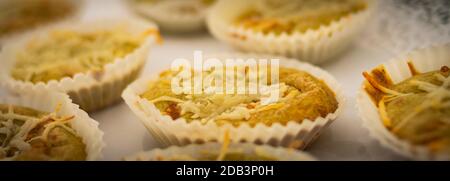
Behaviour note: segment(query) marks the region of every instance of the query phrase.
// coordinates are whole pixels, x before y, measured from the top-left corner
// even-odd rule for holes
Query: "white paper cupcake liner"
[[[0,51],[3,45],[4,46],[10,42],[13,42],[22,35],[32,31],[36,31],[37,29],[46,28],[47,26],[51,26],[58,23],[69,21],[77,21],[82,18],[81,17],[82,9],[86,3],[85,0],[65,0],[72,4],[75,8],[75,12],[74,12],[66,17],[53,21],[40,24],[35,27],[32,27],[28,29],[20,31],[15,32],[11,34],[8,34],[3,37],[0,37]]]
[[[174,146],[164,149],[155,149],[150,151],[137,153],[137,154],[125,157],[124,160],[127,161],[157,161],[161,158],[169,158],[175,156],[188,155],[194,158],[198,158],[202,156],[205,152],[211,154],[219,154],[221,149],[222,145],[218,143],[208,143],[200,145],[194,144],[182,147]],[[317,159],[308,154],[303,152],[285,148],[279,147],[273,147],[265,145],[259,146],[254,144],[246,143],[238,143],[236,144],[230,144],[228,152],[238,151],[245,154],[253,155],[259,153],[264,153],[265,156],[269,156],[278,160],[279,161],[315,161]]]
[[[101,109],[120,100],[120,96],[124,88],[131,82],[136,79],[144,66],[151,47],[158,39],[158,31],[155,25],[138,21],[126,20],[117,20],[112,19],[108,20],[99,20],[90,22],[66,23],[56,25],[45,29],[41,29],[37,31],[31,32],[19,40],[4,47],[0,55],[3,62],[0,73],[0,80],[6,83],[7,87],[14,91],[18,91],[22,90],[26,91],[34,87],[45,88],[49,90],[55,90],[68,93],[75,103],[80,105],[83,110],[90,112]],[[54,80],[47,83],[42,82],[35,84],[31,82],[18,81],[11,77],[10,71],[14,67],[16,52],[21,51],[29,40],[35,37],[46,37],[49,31],[56,29],[68,29],[85,32],[86,31],[95,31],[118,27],[118,26],[125,27],[131,33],[144,33],[145,31],[154,32],[155,36],[150,35],[142,44],[131,53],[122,58],[117,58],[113,62],[106,65],[101,73],[79,73],[72,77],[67,77],[58,81]]]
[[[76,116],[70,122],[71,127],[76,131],[77,135],[81,137],[86,147],[87,156],[86,160],[91,161],[100,159],[102,156],[102,150],[105,146],[103,139],[104,134],[99,128],[99,123],[88,116],[88,114],[79,108],[78,105],[73,104],[71,99],[66,94],[40,89],[32,88],[26,93],[22,93],[18,94],[13,92],[8,92],[8,91],[0,93],[0,104],[6,104],[26,107],[45,112],[55,112],[55,109],[60,105],[60,110],[55,113],[59,116]]]
[[[186,33],[197,32],[205,29],[205,18],[207,14],[208,9],[209,8],[202,4],[200,0],[169,0],[157,2],[153,4],[145,3],[137,3],[132,1],[134,0],[128,0],[130,1],[129,5],[139,14],[151,19],[164,31],[175,33]],[[179,7],[192,7],[200,11],[196,14],[192,14],[180,13],[173,10],[173,9]]]
[[[228,131],[230,135],[231,142],[251,142],[261,144],[269,144],[275,146],[289,146],[293,143],[298,143],[299,149],[304,149],[334,120],[341,111],[345,101],[338,82],[327,72],[319,68],[306,63],[302,63],[297,60],[278,57],[280,60],[280,67],[289,67],[305,71],[319,79],[323,80],[335,94],[338,102],[338,108],[334,113],[330,113],[324,117],[319,117],[314,120],[304,120],[300,123],[292,121],[285,125],[277,123],[270,126],[261,123],[252,128],[249,124],[242,124],[238,127],[235,127],[230,124],[219,126],[214,122],[209,122],[206,124],[201,124],[199,120],[188,123],[183,119],[173,120],[170,116],[164,115],[151,103],[147,100],[140,97],[141,94],[147,90],[149,83],[158,77],[149,78],[149,77],[142,78],[133,83],[123,92],[122,97],[134,113],[138,116],[141,121],[157,141],[164,145],[184,145],[192,143],[202,143],[210,141],[220,141],[222,136]],[[273,56],[250,55],[240,54],[230,54],[232,55],[222,54],[224,55],[208,56],[220,59],[233,58],[272,58]]]
[[[353,14],[339,19],[326,26],[322,26],[316,30],[309,30],[304,33],[296,32],[290,35],[285,33],[278,35],[273,33],[267,34],[260,32],[256,32],[250,29],[233,25],[234,21],[239,14],[238,12],[242,12],[251,7],[257,0],[250,0],[246,1],[236,0],[228,0],[226,1],[219,1],[216,5],[212,7],[207,18],[207,24],[210,31],[216,38],[231,45],[243,51],[278,55],[296,58],[305,61],[315,64],[319,64],[329,60],[341,53],[348,48],[354,38],[357,37],[365,26],[376,6],[375,2],[371,0],[367,0],[368,4],[368,9]]]
[[[370,97],[364,89],[364,85],[365,81],[360,88],[357,99],[357,106],[359,110],[360,117],[364,120],[364,127],[368,128],[372,136],[376,139],[384,146],[406,157],[417,160],[450,160],[450,155],[446,154],[439,155],[432,152],[426,146],[414,145],[405,140],[400,139],[390,132],[382,123],[377,107],[373,102]],[[394,82],[397,83],[402,81],[412,76],[408,67],[407,61],[412,62],[415,68],[421,73],[439,70],[443,65],[450,66],[450,44],[446,44],[442,46],[436,46],[417,50],[409,53],[398,58],[393,59],[383,65]]]

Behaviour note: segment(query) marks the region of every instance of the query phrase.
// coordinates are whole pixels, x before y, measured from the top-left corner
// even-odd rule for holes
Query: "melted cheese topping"
[[[388,75],[380,75],[376,78],[366,72],[364,75],[370,84],[382,94],[381,99],[377,100],[379,114],[385,126],[396,135],[413,143],[427,145],[434,151],[439,151],[450,152],[450,79],[448,67],[443,66],[441,70],[427,73],[421,74],[410,65],[411,72],[414,73],[412,77],[397,84],[389,83],[383,86],[379,81],[385,80],[389,79]],[[385,72],[383,69],[376,72]]]
[[[33,39],[26,45],[26,49],[18,53],[16,57],[16,63],[11,73],[13,77],[18,80],[27,81],[35,83],[40,82],[48,82],[52,80],[59,80],[65,77],[72,77],[79,73],[96,72],[101,72],[106,64],[112,63],[118,58],[122,58],[132,52],[144,42],[146,36],[152,33],[148,31],[138,35],[132,35],[123,27],[117,27],[116,29],[92,32],[78,32],[70,30],[55,30],[49,33],[49,37],[42,39]]]
[[[305,32],[310,29],[314,30],[324,25],[329,25],[331,22],[336,21],[343,17],[345,17],[357,12],[365,10],[367,7],[367,3],[363,0],[261,0],[256,6],[240,15],[236,21],[236,25],[251,29],[257,32],[261,32],[266,34],[271,33],[279,34],[284,33],[291,34],[295,32]]]
[[[276,122],[284,124],[290,121],[301,121],[305,119],[315,120],[319,116],[323,117],[337,109],[337,101],[333,92],[321,81],[305,72],[287,68],[280,68],[280,81],[277,83],[260,84],[256,94],[250,94],[248,89],[245,93],[238,93],[236,92],[228,94],[225,89],[222,93],[208,92],[210,93],[193,94],[186,92],[176,95],[171,88],[171,80],[177,72],[168,71],[161,74],[159,79],[149,84],[149,88],[140,96],[154,104],[163,114],[171,116],[174,120],[179,118],[183,118],[189,122],[197,120],[204,124],[211,122],[218,124],[230,123],[236,126],[244,122],[254,125],[258,123],[262,123],[270,125]],[[202,76],[209,77],[210,72],[203,72]],[[210,90],[211,87],[206,86],[201,90]],[[235,81],[239,77],[247,77],[245,76],[235,76]],[[228,77],[219,80],[229,80]]]
[[[8,111],[4,113],[0,111],[0,136],[4,135],[4,139],[0,139],[1,143],[0,152],[0,160],[4,159],[7,160],[13,160],[17,157],[23,152],[32,149],[31,143],[34,141],[39,140],[46,142],[49,136],[49,134],[54,128],[58,127],[62,128],[67,131],[72,135],[76,135],[76,133],[69,125],[70,120],[72,120],[75,116],[63,117],[58,117],[55,112],[53,113],[47,114],[39,112],[32,110],[38,115],[31,116],[27,115],[23,115],[19,113],[14,112],[14,106],[8,104]],[[40,124],[44,124],[42,133],[38,135],[33,135],[31,130],[37,129]]]
[[[212,94],[192,95],[185,93],[187,95],[182,99],[164,95],[149,101],[152,103],[165,102],[176,102],[181,110],[181,114],[190,114],[189,119],[196,119],[200,118],[203,123],[216,120],[225,120],[229,119],[234,120],[238,120],[242,119],[247,120],[250,118],[250,114],[260,111],[279,108],[278,99],[280,97],[271,97],[265,102],[268,106],[263,106],[259,101],[268,95],[278,92],[282,95],[287,91],[287,85],[283,83],[273,85],[261,85],[260,94],[253,95],[245,94],[244,95],[240,94]],[[256,100],[257,102],[252,110],[248,108],[248,104],[253,104]],[[203,76],[209,76],[208,72],[204,72]],[[207,91],[210,87],[203,88]],[[223,102],[226,99],[231,100]]]

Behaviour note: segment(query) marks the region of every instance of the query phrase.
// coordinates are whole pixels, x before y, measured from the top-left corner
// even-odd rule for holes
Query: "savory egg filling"
[[[49,37],[45,38],[37,38],[33,39],[26,44],[26,48],[22,51],[17,53],[16,57],[16,61],[11,73],[14,79],[33,83],[42,82],[46,83],[52,80],[60,80],[66,77],[74,77],[77,73],[101,72],[106,65],[115,61],[116,59],[124,57],[132,52],[142,44],[148,33],[144,33],[137,35],[130,34],[124,27],[119,27],[115,29],[90,32],[80,32],[69,30],[55,30],[49,33]]]
[[[363,0],[262,0],[253,7],[241,14],[235,21],[235,25],[241,27],[266,34],[273,33],[277,35],[285,33],[286,34],[292,34],[296,32],[303,33],[309,30],[314,30],[318,29],[322,26],[326,26],[333,22],[350,15],[367,9],[367,3]]]
[[[408,141],[414,144],[428,146],[432,151],[450,153],[450,69],[445,65],[439,70],[426,73],[419,73],[412,64],[409,64],[410,69],[413,76],[395,85],[382,67],[375,69],[371,74],[367,73],[364,74],[369,83],[366,86],[366,90],[378,106],[379,112],[385,126],[393,133],[400,138]]]

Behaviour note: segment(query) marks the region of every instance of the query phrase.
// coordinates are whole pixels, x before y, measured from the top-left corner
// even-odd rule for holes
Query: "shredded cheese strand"
[[[57,127],[61,127],[66,130],[70,133],[76,135],[75,131],[67,125],[70,121],[74,119],[74,116],[59,118],[55,114],[61,110],[62,104],[58,104],[54,112],[40,118],[23,115],[18,114],[14,112],[14,108],[12,105],[8,105],[8,110],[7,114],[0,112],[0,118],[7,120],[0,122],[0,134],[6,133],[6,139],[1,143],[0,152],[0,156],[1,160],[13,160],[20,152],[31,148],[30,142],[37,139],[41,139],[46,141],[49,133],[53,128]],[[33,137],[27,141],[25,141],[31,130],[33,130],[37,126],[42,123],[50,120],[54,121],[45,125],[44,126],[44,130],[40,136]],[[4,158],[2,157],[6,157],[6,151],[12,148],[17,148],[18,150],[14,152],[14,156]],[[25,122],[21,126],[14,124],[13,120],[20,120]]]
[[[230,143],[230,139],[229,130],[226,130],[224,134],[224,138],[223,143],[221,148],[220,153],[217,158],[216,160],[219,161],[223,161],[228,151]]]
[[[404,96],[405,94],[388,88],[383,86],[376,81],[369,73],[365,72],[363,74],[367,81],[374,87],[384,93],[390,95],[400,96]]]
[[[379,112],[380,116],[382,119],[384,125],[388,128],[390,128],[392,126],[392,122],[388,116],[386,109],[384,98],[382,98],[379,103],[378,108],[379,106]]]
[[[162,96],[160,97],[159,97],[150,101],[152,103],[162,102],[167,101],[179,103],[183,103],[184,102],[183,100],[168,96]]]
[[[449,77],[442,79],[444,77],[437,76],[439,80],[443,80],[442,86],[438,86],[427,82],[422,81],[412,80],[411,83],[417,85],[419,89],[420,89],[427,92],[427,99],[419,105],[417,106],[416,111],[413,112],[400,121],[393,131],[396,132],[398,131],[406,125],[414,117],[421,112],[431,107],[440,107],[444,106],[445,107],[449,105],[450,105],[450,94],[450,90],[448,90],[448,87],[450,83],[450,77]],[[444,121],[442,122],[448,124],[450,123],[450,122]]]

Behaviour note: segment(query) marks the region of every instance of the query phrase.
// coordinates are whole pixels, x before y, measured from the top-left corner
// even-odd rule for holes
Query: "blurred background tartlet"
[[[6,41],[19,34],[41,26],[69,19],[76,19],[79,15],[84,1],[72,0],[0,0],[0,45],[4,41]]]
[[[83,110],[91,112],[106,107],[120,100],[120,95],[123,89],[138,76],[148,57],[151,45],[160,40],[158,28],[153,24],[136,20],[126,20],[106,19],[81,22],[63,23],[43,29],[36,30],[24,36],[19,40],[6,45],[0,55],[5,64],[1,68],[1,79],[11,89],[15,91],[24,90],[34,87],[39,87],[68,93],[75,103],[80,105]]]
[[[165,32],[181,34],[186,33],[192,33],[199,32],[205,29],[205,20],[208,13],[209,8],[214,4],[216,0],[128,0],[129,5],[136,13],[149,19],[153,21]]]
[[[237,49],[248,52],[262,53],[279,55],[291,57],[316,64],[321,63],[334,58],[348,48],[354,38],[356,38],[365,25],[369,21],[370,15],[374,8],[374,2],[369,0],[325,0],[321,1],[313,0],[250,0],[246,1],[234,0],[223,0],[216,3],[211,9],[207,21],[208,27],[211,33],[218,39],[229,44]]]

